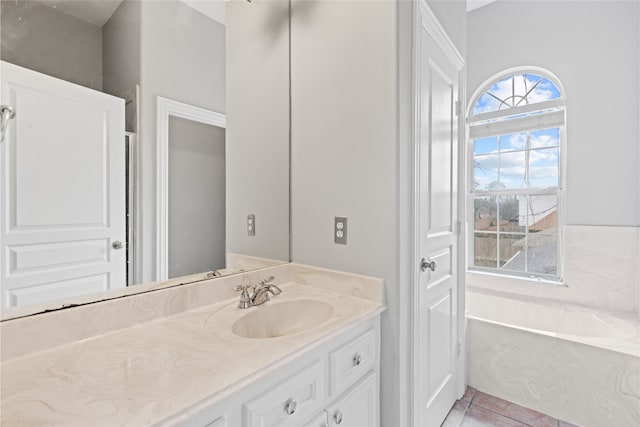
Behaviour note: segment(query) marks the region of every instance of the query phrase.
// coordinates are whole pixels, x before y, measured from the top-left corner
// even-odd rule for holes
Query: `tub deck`
[[[635,313],[613,313],[535,299],[510,298],[485,293],[467,292],[467,331],[469,355],[469,385],[492,395],[584,427],[636,427],[640,425],[640,324]]]

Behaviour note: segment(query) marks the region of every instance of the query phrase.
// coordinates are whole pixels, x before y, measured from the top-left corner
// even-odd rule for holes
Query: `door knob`
[[[436,263],[435,261],[428,258],[423,258],[421,261],[421,270],[425,273],[428,269],[432,271],[435,271],[436,267]]]
[[[333,416],[335,424],[341,424],[341,423],[343,419],[343,415],[341,411],[340,410],[336,410]]]
[[[290,399],[285,402],[285,409],[284,407],[285,412],[289,415],[293,415],[295,412],[297,408],[297,404],[296,400],[292,399]]]
[[[124,246],[124,245],[121,241],[117,240],[112,243],[112,248],[116,250],[122,249]]]

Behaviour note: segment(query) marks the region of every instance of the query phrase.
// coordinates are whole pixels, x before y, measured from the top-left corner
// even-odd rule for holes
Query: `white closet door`
[[[458,127],[455,103],[458,99],[459,69],[423,25],[418,37],[419,83],[419,253],[423,259],[417,292],[419,304],[416,327],[418,395],[419,417],[416,425],[423,427],[439,427],[457,398],[458,364],[458,322],[465,314],[458,312],[458,228],[456,222],[458,216],[457,191]]]
[[[124,100],[14,65],[1,62],[1,103],[14,107],[17,116],[10,122],[0,153],[0,202],[0,269],[2,307],[6,308],[41,303],[70,296],[97,292],[126,286],[126,248],[114,249],[114,242],[125,244],[125,171]]]

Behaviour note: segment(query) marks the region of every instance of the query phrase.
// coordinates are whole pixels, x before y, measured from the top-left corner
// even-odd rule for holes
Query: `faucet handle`
[[[236,291],[240,291],[242,292],[240,298],[240,300],[238,304],[238,308],[245,309],[250,307],[251,305],[251,298],[250,298],[248,289],[250,285],[248,284],[240,284],[242,285],[237,285],[232,288]]]
[[[261,286],[273,281],[276,278],[273,276],[268,276],[268,277],[260,281],[259,284]]]

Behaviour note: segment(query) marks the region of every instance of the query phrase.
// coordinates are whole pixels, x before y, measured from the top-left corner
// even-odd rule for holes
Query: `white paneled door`
[[[417,303],[415,317],[415,354],[416,384],[414,388],[414,397],[416,425],[423,427],[439,427],[458,396],[458,282],[459,278],[457,261],[458,257],[458,120],[456,110],[461,62],[453,52],[446,49],[448,39],[431,14],[424,16],[430,10],[420,10],[420,25],[416,34],[417,117],[417,136],[418,176],[417,225],[419,236],[417,247],[418,262],[415,295]]]
[[[2,308],[42,303],[71,296],[107,290],[126,286],[125,169],[124,100],[2,61],[1,66],[1,103],[12,106],[17,116],[11,121],[0,151],[1,184],[0,191],[0,264]]]

